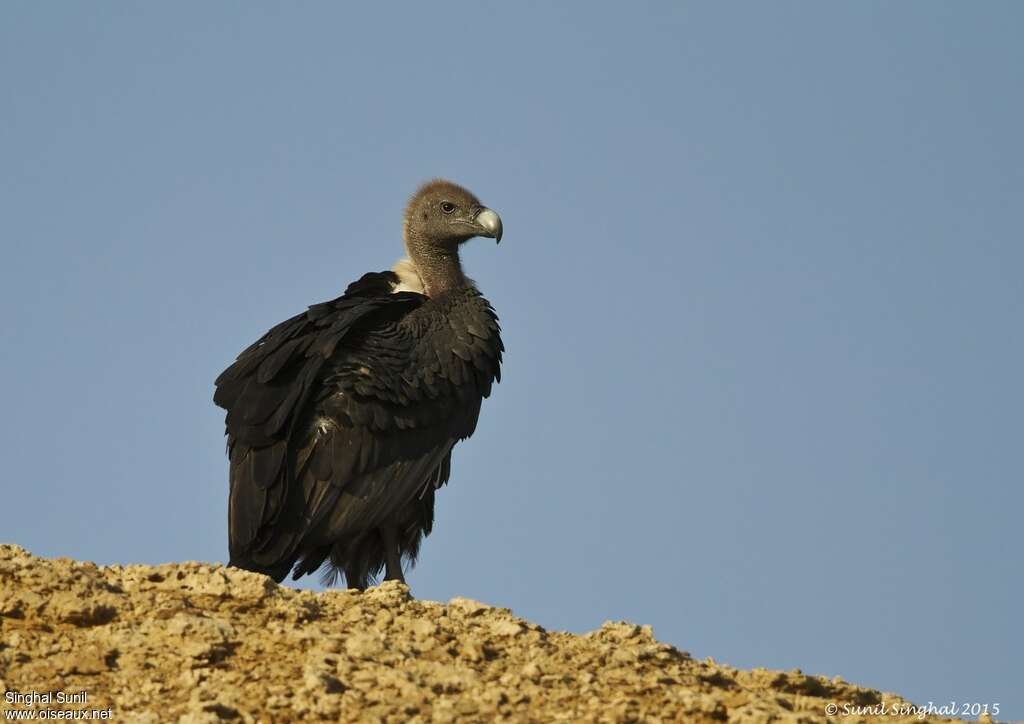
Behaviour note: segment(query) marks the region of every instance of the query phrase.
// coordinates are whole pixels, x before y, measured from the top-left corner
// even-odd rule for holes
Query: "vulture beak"
[[[503,230],[501,218],[497,213],[488,208],[483,208],[475,215],[475,223],[480,230],[480,235],[496,239],[496,243],[500,243]]]

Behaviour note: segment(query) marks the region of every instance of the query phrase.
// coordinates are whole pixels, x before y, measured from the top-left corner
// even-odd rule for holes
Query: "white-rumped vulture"
[[[501,240],[502,224],[498,214],[482,205],[475,195],[450,181],[438,180],[422,185],[405,208],[403,230],[407,256],[390,271],[368,273],[348,287],[342,297],[316,305],[272,328],[216,379],[215,403],[225,409],[229,460],[229,564],[269,575],[280,582],[291,570],[294,578],[324,568],[325,581],[333,582],[340,572],[350,587],[365,588],[384,571],[386,579],[403,580],[402,559],[414,563],[422,538],[431,531],[436,490],[449,479],[452,448],[474,432],[482,402],[498,379],[502,350],[498,320],[491,306],[460,268],[459,245],[478,235]]]

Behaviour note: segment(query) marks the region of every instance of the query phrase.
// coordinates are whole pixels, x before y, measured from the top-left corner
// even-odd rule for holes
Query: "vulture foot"
[[[387,527],[380,530],[386,554],[385,565],[386,570],[384,580],[396,580],[405,584],[401,561],[401,553],[396,529],[392,527]]]

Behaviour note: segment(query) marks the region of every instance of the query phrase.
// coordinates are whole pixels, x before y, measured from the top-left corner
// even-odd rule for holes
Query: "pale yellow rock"
[[[475,616],[481,614],[490,607],[478,601],[461,597],[454,597],[449,602],[449,607],[462,614],[468,616]]]
[[[800,671],[737,670],[709,659],[698,661],[672,646],[655,640],[651,627],[612,621],[585,635],[547,631],[500,608],[458,596],[447,604],[413,599],[406,585],[391,581],[362,593],[344,590],[315,593],[279,586],[266,576],[204,563],[101,567],[68,559],[47,560],[34,557],[17,546],[0,545],[0,689],[5,691],[86,690],[90,709],[112,708],[115,721],[155,723],[332,721],[435,722],[489,721],[700,722],[825,722],[828,703],[907,705],[900,697],[848,684],[843,679],[808,676]],[[891,723],[928,721],[916,718],[886,717]],[[843,724],[867,723],[867,718],[843,717]],[[0,710],[19,708],[0,699]]]
[[[500,621],[491,628],[497,634],[503,636],[514,636],[525,631],[524,627],[519,621]]]

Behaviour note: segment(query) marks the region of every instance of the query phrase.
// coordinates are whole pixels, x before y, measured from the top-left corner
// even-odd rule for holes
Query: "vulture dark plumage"
[[[325,580],[332,583],[340,572],[350,587],[365,588],[384,570],[386,579],[403,580],[402,560],[415,561],[422,538],[431,531],[436,490],[449,479],[452,447],[474,432],[482,402],[500,376],[502,345],[498,320],[491,306],[461,269],[458,246],[477,235],[501,240],[502,220],[464,187],[438,179],[421,187],[405,207],[403,232],[407,256],[390,271],[365,274],[336,299],[318,304],[272,328],[216,379],[215,403],[226,410],[227,451],[230,457],[229,528],[230,564],[282,579],[292,570],[294,579],[324,567]]]

